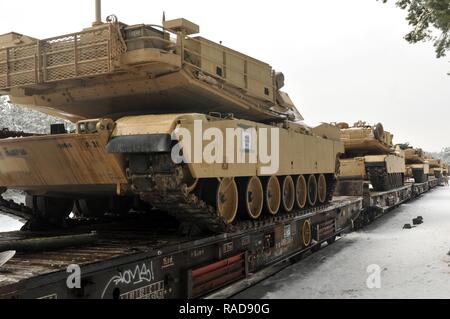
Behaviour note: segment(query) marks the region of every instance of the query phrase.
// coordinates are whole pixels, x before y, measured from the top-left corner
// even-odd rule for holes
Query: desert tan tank
[[[429,164],[426,160],[425,152],[422,149],[414,148],[407,143],[405,144],[399,144],[398,147],[403,151],[405,155],[406,167],[406,177],[410,179],[414,179],[415,183],[423,183],[428,181],[428,176],[430,168]]]
[[[429,168],[429,173],[428,175],[432,177],[438,178],[438,179],[443,177],[444,169],[444,165],[442,161],[442,160],[430,157],[427,160],[429,164],[430,170]]]
[[[358,122],[351,127],[345,123],[337,124],[341,131],[341,138],[345,146],[345,155],[341,160],[339,178],[343,180],[370,180],[375,191],[387,191],[404,185],[404,176],[406,171],[404,154],[401,149],[393,147],[393,135],[385,131],[382,125],[378,124],[374,126],[369,125],[364,122]]]
[[[111,16],[106,24],[98,22],[94,26],[78,33],[42,40],[13,35],[14,41],[0,41],[0,90],[11,97],[12,101],[52,115],[78,122],[76,132],[67,134],[61,126],[53,129],[54,135],[6,139],[0,140],[0,186],[27,191],[29,195],[27,203],[37,214],[40,219],[57,226],[72,212],[89,217],[102,215],[108,211],[128,211],[133,200],[138,199],[175,216],[183,222],[216,232],[224,231],[243,220],[256,220],[327,204],[332,199],[339,158],[344,151],[338,127],[326,124],[313,128],[297,123],[301,116],[287,94],[281,91],[285,76],[276,72],[267,64],[203,38],[191,36],[199,32],[198,26],[184,19],[165,21],[162,27],[146,25],[124,25]]]

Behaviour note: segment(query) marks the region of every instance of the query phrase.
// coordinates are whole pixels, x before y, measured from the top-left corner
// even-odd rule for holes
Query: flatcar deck
[[[43,252],[19,252],[0,269],[0,298],[40,298],[44,297],[71,298],[121,298],[136,297],[169,298],[198,297],[247,276],[249,272],[257,271],[289,256],[311,248],[320,243],[328,240],[351,226],[349,217],[356,215],[362,206],[361,198],[344,198],[336,199],[328,208],[313,213],[267,225],[257,230],[207,237],[188,238],[179,236],[176,229],[156,229],[151,226],[151,221],[142,216],[127,225],[117,224],[90,226],[83,226],[68,233],[39,233],[17,232],[0,234],[0,245],[20,240],[36,240],[59,236],[74,236],[96,231],[95,242],[84,246],[55,249]],[[79,265],[83,280],[82,288],[73,290],[67,288],[68,265]],[[303,228],[307,220],[312,226],[311,243],[304,244]],[[201,267],[206,267],[204,279],[195,274],[203,271]],[[228,274],[227,280],[222,283],[223,274]],[[212,273],[208,272],[208,267],[215,269]],[[223,268],[218,267],[216,263],[223,263]]]
[[[39,245],[21,246],[15,256],[0,268],[0,298],[108,298],[124,299],[197,298],[206,296],[272,266],[299,254],[320,249],[324,242],[333,243],[337,236],[367,223],[409,200],[413,199],[437,185],[434,180],[425,185],[413,183],[389,192],[377,193],[368,193],[360,197],[336,197],[329,206],[303,214],[295,214],[278,218],[274,221],[263,223],[255,229],[241,230],[235,233],[210,236],[184,237],[179,234],[176,223],[161,223],[161,216],[136,215],[128,219],[95,224],[80,224],[67,231],[55,233],[18,232],[0,233],[0,251],[13,250],[16,243],[41,240],[49,245],[48,250]],[[72,274],[71,264],[79,268],[79,285],[74,288],[67,284]],[[89,243],[81,245],[70,244],[71,237],[88,236]],[[51,245],[60,238],[67,239],[68,243],[57,248]]]

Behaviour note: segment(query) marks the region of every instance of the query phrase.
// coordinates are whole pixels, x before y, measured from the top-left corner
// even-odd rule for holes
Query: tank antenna
[[[95,21],[93,25],[98,25],[102,24],[102,5],[101,0],[95,0]]]

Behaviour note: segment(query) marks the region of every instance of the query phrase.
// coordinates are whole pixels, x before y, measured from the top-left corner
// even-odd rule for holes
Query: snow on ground
[[[25,194],[19,191],[18,191],[9,190],[2,194],[2,197],[6,200],[12,200],[18,204],[25,204]]]
[[[450,298],[450,226],[450,188],[441,188],[426,195],[422,198],[404,205],[398,209],[383,217],[362,231],[348,235],[334,245],[325,248],[318,253],[310,256],[260,284],[237,296],[237,298],[261,298],[270,299],[285,298],[289,299],[352,298],[387,298],[391,299],[406,298]],[[367,271],[369,265],[378,265],[381,270],[381,288],[369,289],[366,282],[370,275]],[[410,230],[402,230],[404,224],[409,223],[418,216],[424,216],[424,224]]]
[[[9,215],[1,214],[0,212],[0,232],[4,232],[15,231],[19,230],[23,226],[23,222],[19,220],[19,219]],[[22,193],[15,191],[9,191],[9,190],[3,194],[2,195],[3,198],[7,200],[13,200],[17,203],[25,203],[25,197]]]
[[[23,225],[23,223],[18,219],[8,215],[0,214],[0,232],[7,232],[16,231],[20,230]]]

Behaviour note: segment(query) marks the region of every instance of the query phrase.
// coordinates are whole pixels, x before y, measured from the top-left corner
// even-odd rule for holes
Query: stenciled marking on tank
[[[100,143],[99,142],[94,140],[95,141],[86,141],[84,142],[84,146],[89,149],[97,149],[101,147]]]
[[[4,153],[6,157],[26,157],[28,154],[26,150],[22,148],[13,149],[9,149],[5,147],[6,148],[3,148]]]
[[[70,143],[63,142],[65,143],[61,143],[57,145],[58,148],[63,150],[64,149],[69,149],[73,148],[73,145]]]
[[[127,269],[118,273],[109,280],[104,289],[101,298],[104,299],[106,294],[111,287],[116,287],[122,285],[130,285],[135,286],[144,283],[152,283],[155,279],[154,275],[153,262],[151,262],[148,264],[144,262],[143,264],[137,265],[133,268]]]

